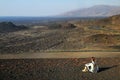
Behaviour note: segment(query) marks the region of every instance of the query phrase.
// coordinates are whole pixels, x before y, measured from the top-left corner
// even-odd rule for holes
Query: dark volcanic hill
[[[60,16],[69,17],[106,17],[115,15],[120,14],[120,6],[116,6],[102,5],[97,5],[92,7],[81,9],[80,9],[68,12],[65,13],[60,15]]]
[[[0,33],[6,32],[10,32],[19,30],[26,29],[28,27],[22,26],[17,26],[11,22],[0,22]]]

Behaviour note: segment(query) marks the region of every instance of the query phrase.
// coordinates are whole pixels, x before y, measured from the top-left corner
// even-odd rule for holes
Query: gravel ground
[[[57,59],[24,59],[0,59],[0,80],[120,80],[120,58],[116,58],[118,57],[114,58],[97,58],[97,61],[100,68],[100,71],[97,73],[92,73],[88,72],[84,73],[81,71],[83,69],[84,65],[84,64],[89,62],[89,59],[87,58],[69,58],[63,59],[65,58]]]

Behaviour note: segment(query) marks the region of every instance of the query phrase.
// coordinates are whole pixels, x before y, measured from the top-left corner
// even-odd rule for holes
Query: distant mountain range
[[[98,5],[94,6],[91,7],[87,8],[86,8],[75,10],[69,12],[65,12],[65,13],[59,15],[59,16],[66,17],[107,17],[120,14],[120,6],[116,6],[104,5]]]

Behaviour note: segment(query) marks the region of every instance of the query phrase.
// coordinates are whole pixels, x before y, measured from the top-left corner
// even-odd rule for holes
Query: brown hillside
[[[112,16],[111,19],[113,21],[111,21],[113,25],[120,25],[120,15],[115,15],[117,16]]]
[[[120,21],[119,23],[120,19],[120,15],[114,15],[116,16],[112,16],[108,18],[103,19],[97,22],[99,23],[96,24],[101,24],[108,27],[112,29],[117,29],[115,30],[120,29]]]
[[[86,38],[86,43],[88,44],[89,43],[101,45],[115,45],[120,44],[120,35],[116,35],[106,34],[97,34],[90,36]]]

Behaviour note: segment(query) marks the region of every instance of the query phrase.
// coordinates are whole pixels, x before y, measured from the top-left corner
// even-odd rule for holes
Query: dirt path
[[[120,57],[120,52],[60,52],[56,53],[31,53],[27,54],[29,53],[24,54],[26,53],[22,54],[0,54],[0,59],[19,59],[23,58],[27,59],[32,58],[81,58],[92,57],[92,56],[100,58],[101,57]]]

